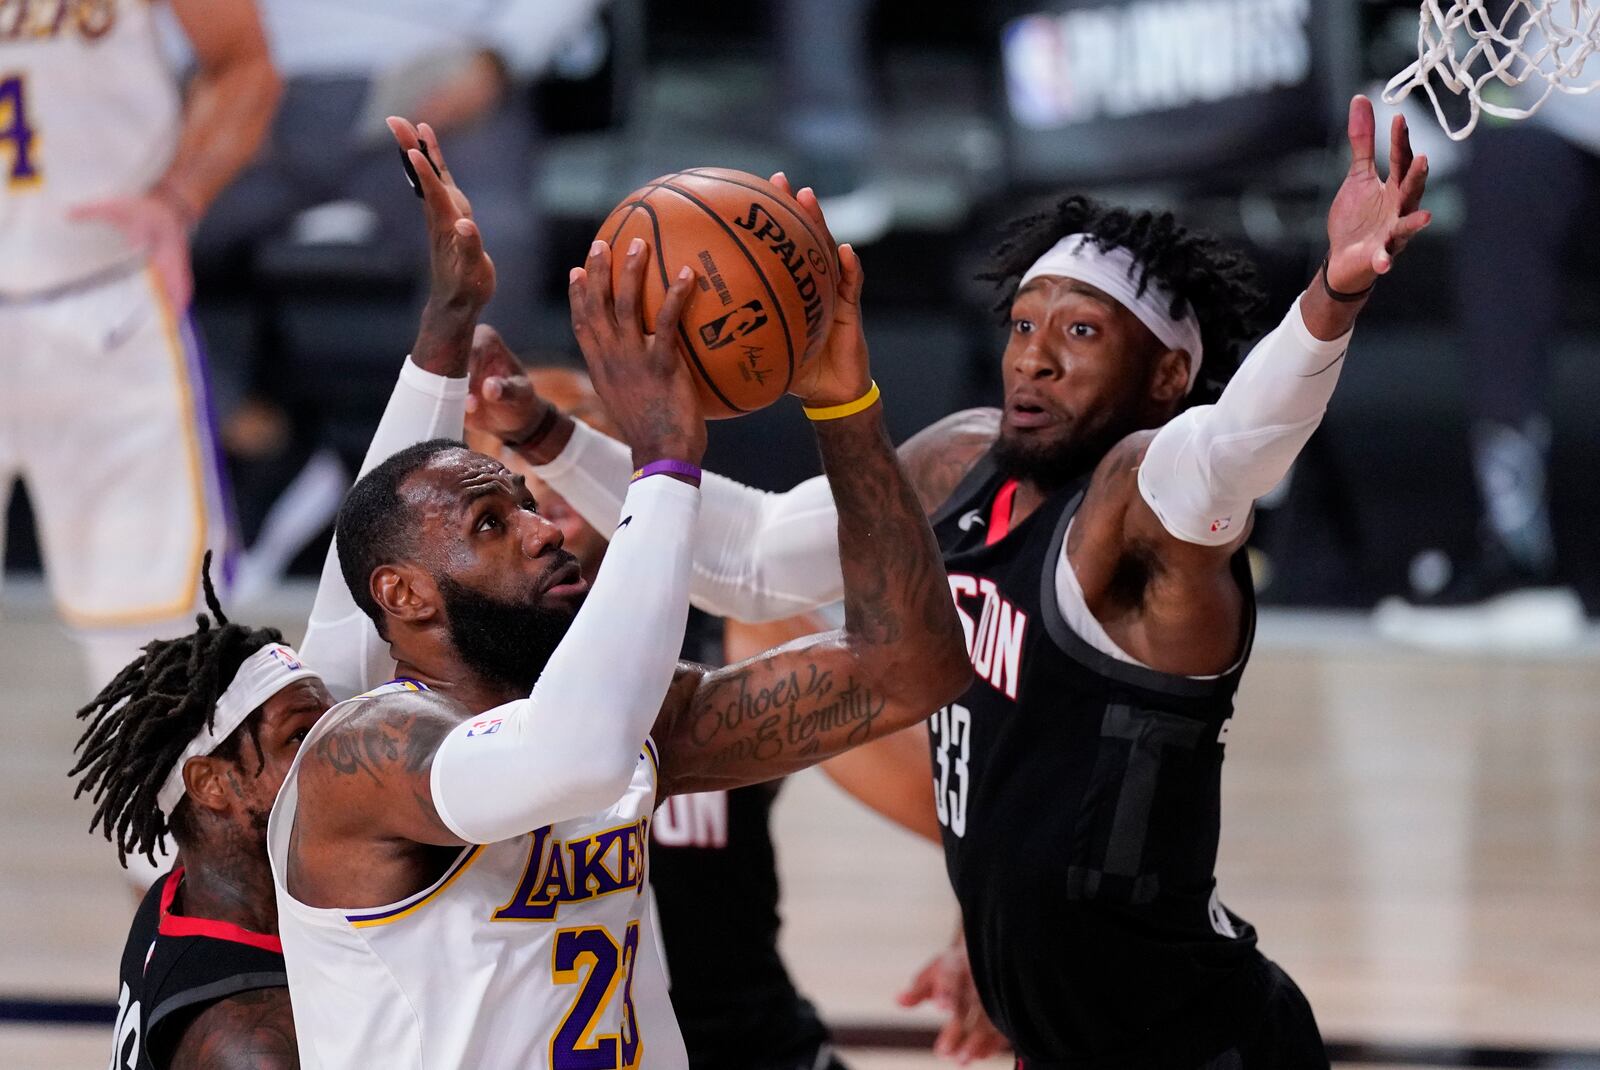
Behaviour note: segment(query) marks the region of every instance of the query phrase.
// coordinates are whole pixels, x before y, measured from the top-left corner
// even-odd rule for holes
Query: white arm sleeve
[[[431,765],[431,798],[443,823],[467,843],[493,843],[555,822],[607,809],[626,791],[673,677],[687,622],[691,538],[702,495],[695,487],[666,477],[650,477],[632,485],[624,503],[625,523],[615,534],[591,592],[528,698],[507,703],[457,727],[441,743]]]
[[[387,643],[378,636],[375,626],[351,597],[338,562],[336,544],[330,544],[300,651],[303,660],[320,674],[336,702],[368,690],[392,677],[394,665]],[[408,356],[363,462],[358,478],[389,457],[410,445],[436,438],[460,438],[463,433],[467,378],[446,378],[421,369]]]
[[[1172,537],[1191,543],[1221,547],[1237,539],[1254,503],[1281,481],[1322,418],[1342,368],[1350,334],[1329,342],[1317,339],[1306,327],[1298,299],[1282,323],[1256,345],[1215,404],[1190,408],[1162,427],[1152,440],[1137,475],[1140,493]]]
[[[702,481],[702,505],[695,533],[691,602],[706,613],[751,622],[775,620],[818,609],[844,597],[837,537],[838,515],[825,477],[815,477],[780,495],[764,492],[707,472]],[[576,421],[572,438],[554,462],[536,468],[537,475],[566,499],[590,525],[603,532],[615,529],[622,495],[632,474],[628,446]]]

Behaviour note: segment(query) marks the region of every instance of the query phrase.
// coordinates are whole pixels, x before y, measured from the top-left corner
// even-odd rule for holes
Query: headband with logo
[[[174,763],[157,796],[159,808],[169,818],[186,791],[182,770],[189,759],[209,754],[269,698],[296,681],[318,677],[317,673],[303,664],[294,650],[285,644],[269,643],[244,661],[233,679],[218,700],[210,727],[203,727]]]
[[[1191,308],[1178,320],[1169,314],[1175,296],[1152,279],[1140,295],[1139,290],[1140,266],[1132,253],[1121,247],[1101,249],[1091,235],[1080,233],[1064,237],[1041,256],[1022,276],[1019,289],[1038,277],[1049,276],[1073,279],[1095,286],[1124,306],[1169,349],[1182,350],[1188,355],[1189,369],[1186,391],[1193,391],[1202,362],[1201,328]]]

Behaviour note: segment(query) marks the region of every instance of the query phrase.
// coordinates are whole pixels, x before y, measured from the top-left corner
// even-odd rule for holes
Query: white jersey
[[[381,1067],[385,1070],[531,1070],[686,1069],[687,1060],[670,1001],[649,907],[646,858],[657,783],[655,748],[648,741],[626,794],[604,812],[547,826],[515,839],[464,848],[436,883],[398,903],[350,909],[308,907],[288,894],[284,878],[288,841],[296,812],[298,758],[270,815],[268,841],[302,1066],[310,1070]],[[299,748],[301,756],[367,696],[418,685],[398,681],[333,707],[319,722]]]
[[[176,80],[160,52],[152,0],[0,0],[0,297],[42,293],[134,265],[141,257],[119,232],[105,223],[71,222],[69,209],[91,201],[143,194],[161,177],[173,158],[182,121]]]

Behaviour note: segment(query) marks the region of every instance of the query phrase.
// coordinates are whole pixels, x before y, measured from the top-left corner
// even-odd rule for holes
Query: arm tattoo
[[[669,719],[663,745],[664,794],[759,782],[782,776],[914,723],[962,692],[972,673],[940,556],[920,499],[889,442],[877,414],[819,424],[817,437],[839,517],[838,538],[845,593],[845,629],[789,645],[704,677],[692,694],[668,696],[679,709]],[[953,460],[943,462],[944,480],[957,479],[977,454],[970,453],[965,468]]]
[[[226,997],[205,1008],[186,1026],[167,1065],[172,1070],[296,1070],[299,1066],[296,1040],[288,990],[279,987],[253,990]]]

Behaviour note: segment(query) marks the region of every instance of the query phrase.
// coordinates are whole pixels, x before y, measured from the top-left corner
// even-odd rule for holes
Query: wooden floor
[[[1576,656],[1549,659],[1439,658],[1390,649],[1349,618],[1281,616],[1266,619],[1230,738],[1220,879],[1224,899],[1261,931],[1263,948],[1300,981],[1331,1042],[1600,1052],[1600,658],[1594,643]],[[9,865],[0,871],[0,1002],[21,998],[109,1000],[132,902],[108,845],[84,832],[91,813],[64,776],[78,727],[70,713],[83,695],[75,656],[35,584],[7,583],[0,633],[0,831]],[[801,985],[831,1021],[860,1026],[927,1027],[935,1017],[899,1010],[893,995],[950,932],[956,914],[935,850],[861,811],[822,778],[804,774],[786,787],[775,818],[785,888],[786,950]],[[103,1065],[108,1041],[99,1028],[0,1024],[0,1069],[49,1070]],[[300,631],[309,591],[297,588],[238,617]],[[849,1052],[860,1070],[909,1070],[936,1065],[918,1052]],[[1592,1066],[1572,1059],[1505,1065]],[[1455,1056],[1440,1065],[1501,1065]]]

